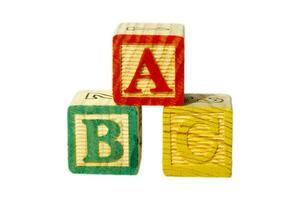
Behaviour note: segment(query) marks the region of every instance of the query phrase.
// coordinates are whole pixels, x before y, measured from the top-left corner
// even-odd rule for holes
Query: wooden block
[[[112,93],[107,91],[80,91],[74,98],[68,110],[68,141],[69,167],[70,171],[74,173],[101,174],[137,174],[139,166],[141,145],[141,107],[135,106],[119,106],[115,104],[112,98]]]
[[[230,177],[232,165],[232,109],[230,96],[226,95],[202,94],[187,94],[185,97],[185,102],[184,106],[172,106],[164,108],[163,117],[163,168],[165,176],[195,176],[218,177]]]
[[[117,104],[136,105],[182,105],[184,98],[184,26],[177,24],[144,24],[129,23],[125,24],[120,24],[113,39],[113,93],[114,99]]]

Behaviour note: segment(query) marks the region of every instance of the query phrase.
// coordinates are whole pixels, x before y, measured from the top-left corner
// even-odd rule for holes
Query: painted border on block
[[[113,36],[113,97],[116,103],[122,105],[126,104],[133,105],[163,105],[167,106],[176,105],[182,105],[184,101],[184,37],[169,35],[170,36],[156,35],[130,35],[121,34]],[[120,49],[122,44],[170,44],[175,46],[175,97],[122,97],[121,92],[121,80],[119,80],[121,76],[121,68],[120,64],[121,60]]]
[[[74,173],[89,174],[115,174],[134,175],[138,173],[139,163],[138,158],[139,160],[138,153],[139,155],[138,147],[139,143],[138,138],[138,122],[139,124],[138,115],[138,110],[133,106],[70,106],[68,109],[68,154],[69,167],[70,171]],[[76,166],[75,141],[75,114],[128,114],[129,132],[129,162],[130,162],[128,167],[122,167],[112,166],[106,167],[100,166],[94,167]]]

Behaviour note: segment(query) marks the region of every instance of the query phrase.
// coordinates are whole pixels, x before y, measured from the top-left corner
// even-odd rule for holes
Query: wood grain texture
[[[175,51],[175,47],[172,45],[122,45],[121,48],[122,59],[121,62],[122,67],[121,70],[121,92],[122,97],[154,97],[152,96],[159,97],[175,97]],[[140,59],[145,48],[149,48],[152,52],[154,56],[162,74],[165,80],[168,85],[173,91],[171,92],[153,93],[149,90],[156,87],[154,83],[151,79],[140,79],[137,83],[137,88],[143,89],[141,93],[126,93],[124,92],[132,80],[133,76],[136,71],[136,66],[138,66]],[[140,74],[148,74],[149,72],[145,66]]]
[[[166,176],[195,176],[218,177],[231,177],[232,155],[232,113],[231,100],[228,95],[200,94],[187,94],[185,100],[185,106],[167,107],[164,108],[163,119],[163,169]]]
[[[184,96],[184,31],[182,25],[174,24],[132,24],[121,24],[118,28],[117,32],[113,39],[113,95],[114,99],[117,104],[136,105],[182,105]],[[153,75],[151,68],[153,68],[153,61],[158,67],[159,74],[162,76],[162,80],[156,80],[157,74]],[[150,51],[151,56],[153,56],[154,61],[148,59],[142,60],[146,49]],[[169,90],[153,91],[157,88],[165,83]],[[137,86],[135,87],[141,91],[129,91],[130,83]],[[136,74],[141,74],[136,80]],[[139,65],[143,65],[142,69],[139,68]]]
[[[75,152],[76,162],[76,166],[83,166],[87,167],[92,166],[122,166],[129,167],[129,131],[128,118],[128,114],[75,114],[75,145],[76,147]],[[120,159],[110,162],[85,162],[84,159],[87,155],[87,148],[88,144],[87,139],[87,130],[86,125],[81,121],[84,119],[107,119],[112,120],[120,124],[121,130],[120,134],[116,140],[120,142],[123,147],[123,153]],[[98,153],[100,157],[105,157],[110,155],[111,149],[109,145],[105,142],[99,141],[99,149]],[[107,134],[108,130],[104,125],[98,127],[98,135],[101,136]]]
[[[135,106],[121,106],[115,105],[112,99],[112,93],[108,91],[80,91],[74,98],[68,111],[68,137],[69,165],[70,171],[74,173],[110,174],[137,174],[139,166],[141,150],[141,107]],[[90,135],[89,131],[91,130],[86,121],[93,127],[95,125],[96,136],[94,136],[94,140],[89,140]],[[114,144],[121,146],[118,152],[119,156],[114,158],[112,156],[116,151]],[[94,144],[89,141],[96,141],[96,148],[92,148]],[[110,124],[116,126],[114,127],[108,126]],[[109,136],[114,134],[117,134],[111,137]],[[95,124],[96,122],[101,124]]]

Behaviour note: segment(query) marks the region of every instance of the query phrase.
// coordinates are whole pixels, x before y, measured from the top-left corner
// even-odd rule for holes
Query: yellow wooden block
[[[164,108],[163,117],[163,171],[166,176],[195,176],[218,177],[230,177],[232,166],[232,112],[231,99],[229,95],[209,94],[185,94],[185,106],[172,106]]]

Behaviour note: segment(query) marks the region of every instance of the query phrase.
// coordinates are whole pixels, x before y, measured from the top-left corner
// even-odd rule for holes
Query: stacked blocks
[[[193,176],[216,177],[230,177],[232,172],[232,109],[230,96],[218,94],[184,94],[184,26],[177,24],[147,24],[125,23],[120,24],[113,39],[113,92],[103,91],[82,91],[76,95],[68,111],[68,135],[69,167],[72,172],[77,173],[104,174],[137,174],[141,155],[141,105],[165,105],[163,112],[163,171],[166,176]]]
[[[185,102],[184,106],[172,106],[164,108],[163,117],[163,169],[166,176],[188,176],[231,177],[232,133],[232,110],[230,97],[226,95],[192,94],[185,95]]]
[[[82,91],[75,96],[68,111],[68,123],[69,131],[68,135],[69,163],[69,167],[72,172],[77,173],[125,174],[137,174],[139,164],[141,141],[141,108],[136,106],[117,106],[113,101],[111,92],[103,91]]]
[[[140,105],[182,105],[184,97],[184,29],[182,25],[174,24],[121,24],[118,28],[116,34],[113,39],[113,87],[114,99],[117,104]]]

